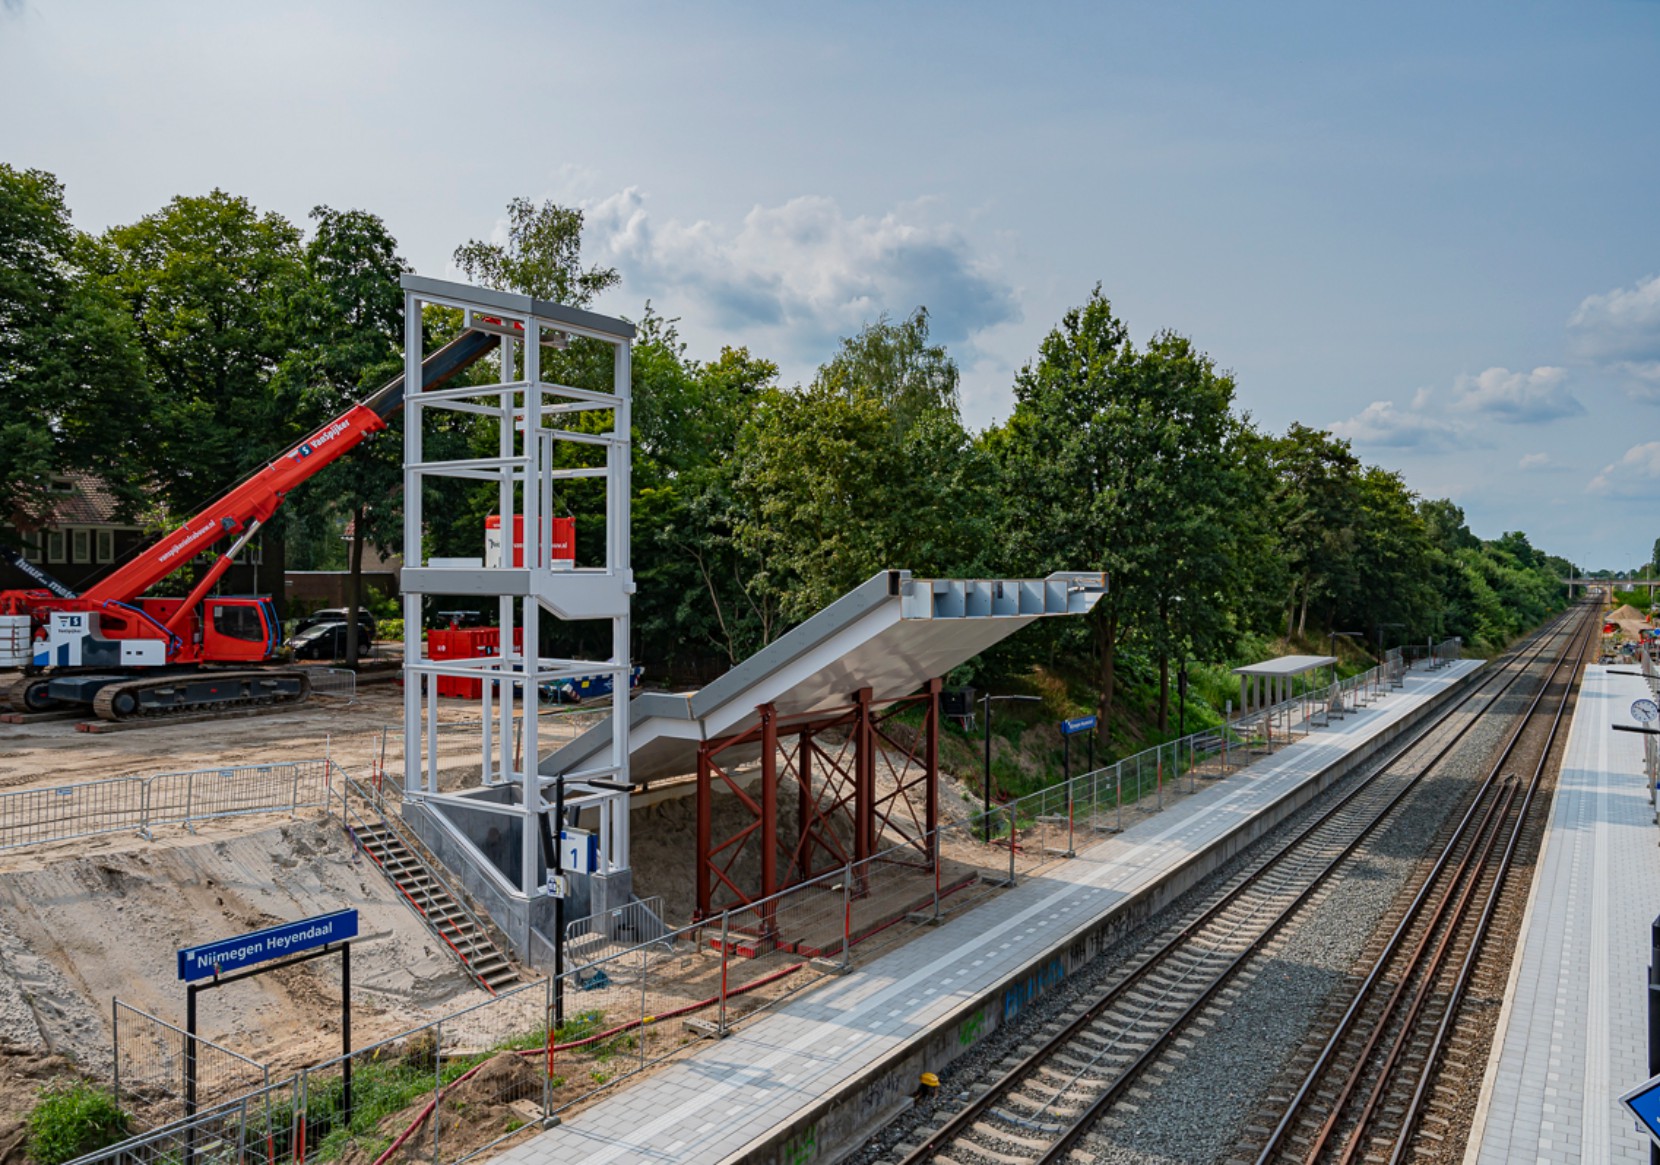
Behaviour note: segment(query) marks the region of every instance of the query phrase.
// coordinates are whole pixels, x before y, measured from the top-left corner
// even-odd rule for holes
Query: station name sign
[[[358,934],[358,911],[351,909],[267,928],[232,938],[178,950],[178,979],[190,982],[237,970],[259,963],[296,954],[353,938]]]
[[[1064,736],[1069,736],[1086,732],[1094,729],[1097,724],[1097,717],[1092,715],[1063,720],[1061,724],[1061,731]]]

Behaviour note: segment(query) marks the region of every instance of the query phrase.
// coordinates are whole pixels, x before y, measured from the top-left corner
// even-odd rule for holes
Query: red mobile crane
[[[239,483],[173,531],[77,596],[59,583],[46,589],[0,591],[0,615],[30,617],[33,657],[7,691],[13,705],[31,712],[87,704],[104,720],[304,701],[311,685],[303,670],[248,667],[273,660],[281,641],[281,629],[270,596],[208,596],[242,548],[272,516],[290,492],[386,425],[404,403],[404,376],[399,376]],[[422,392],[440,387],[499,345],[498,337],[471,329],[427,358],[422,367]],[[235,539],[184,598],[144,597],[142,593],[228,536]]]

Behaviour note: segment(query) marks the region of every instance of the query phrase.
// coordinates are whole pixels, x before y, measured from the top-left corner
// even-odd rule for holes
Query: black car
[[[295,660],[332,660],[345,658],[347,625],[343,621],[320,623],[297,633],[287,643]],[[372,640],[360,625],[359,652],[361,656],[371,654]]]
[[[303,632],[320,625],[331,624],[345,624],[347,611],[343,608],[331,608],[317,611],[299,620],[296,626],[296,634]],[[361,635],[367,636],[368,641],[376,638],[376,624],[373,616],[366,608],[358,607],[358,621]]]

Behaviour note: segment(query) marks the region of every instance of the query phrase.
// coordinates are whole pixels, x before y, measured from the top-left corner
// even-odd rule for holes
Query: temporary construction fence
[[[272,764],[246,765],[128,777],[0,793],[0,849],[42,844],[116,832],[135,832],[148,840],[157,826],[182,824],[188,828],[201,821],[256,813],[287,812],[324,805],[328,799],[330,766],[326,758]]]
[[[116,1103],[129,1113],[141,1114],[146,1123],[168,1123],[269,1086],[269,1067],[206,1038],[190,1036],[185,1030],[116,998],[112,1005],[113,1091]]]
[[[306,667],[304,672],[310,677],[312,694],[343,700],[348,704],[355,702],[357,673],[349,668],[319,667]]]

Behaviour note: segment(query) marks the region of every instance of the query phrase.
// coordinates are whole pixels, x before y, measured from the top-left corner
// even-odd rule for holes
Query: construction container
[[[547,521],[552,569],[570,569],[574,564],[574,547],[575,519],[570,517],[549,517]],[[486,518],[485,547],[484,563],[487,568],[498,568],[502,566],[502,521],[500,515],[491,515]],[[513,567],[524,567],[523,514],[515,514],[513,520]]]

